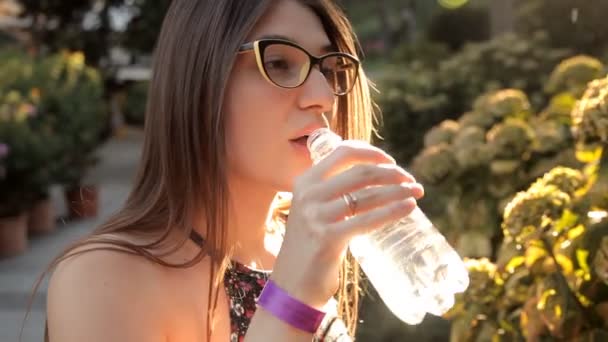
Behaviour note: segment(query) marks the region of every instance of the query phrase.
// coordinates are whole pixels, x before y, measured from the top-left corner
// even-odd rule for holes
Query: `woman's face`
[[[252,181],[262,185],[267,185],[277,191],[291,191],[294,178],[312,165],[305,143],[305,139],[295,140],[319,127],[324,127],[330,122],[336,98],[326,80],[317,67],[313,68],[305,83],[297,88],[289,89],[277,87],[266,80],[258,69],[254,52],[250,51],[238,55],[228,85],[225,107],[228,122],[227,145],[230,177],[237,177],[241,181]],[[319,56],[327,52],[326,47],[330,45],[330,41],[322,26],[320,19],[308,8],[294,0],[282,0],[276,2],[258,23],[248,37],[247,42],[270,36],[281,36],[301,46],[313,55]]]

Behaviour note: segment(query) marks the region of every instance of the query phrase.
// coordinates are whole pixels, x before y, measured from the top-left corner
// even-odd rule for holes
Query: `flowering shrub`
[[[573,132],[580,142],[584,144],[590,144],[599,143],[606,144],[608,141],[608,77],[596,80],[590,83],[581,100],[573,112]]]
[[[471,276],[471,285],[464,294],[458,296],[456,305],[445,316],[453,320],[452,341],[488,341],[493,340],[520,341],[598,341],[608,340],[608,206],[606,184],[608,180],[608,108],[606,104],[608,89],[608,78],[590,82],[572,112],[572,131],[577,144],[577,156],[587,164],[581,170],[563,167],[555,167],[534,182],[524,191],[518,192],[506,205],[501,226],[505,236],[495,263],[482,259],[466,261]]]
[[[103,86],[100,74],[94,69],[85,64],[84,55],[80,52],[64,52],[38,59],[32,59],[25,55],[16,53],[0,53],[0,59],[4,59],[0,66],[0,76],[7,76],[0,79],[0,91],[15,91],[29,95],[30,99],[36,102],[37,116],[30,121],[31,129],[53,135],[61,152],[54,156],[53,181],[71,185],[79,183],[86,173],[96,162],[95,150],[102,143],[102,133],[108,124],[106,106],[103,97]]]
[[[549,93],[554,94],[565,92],[573,94],[576,97],[580,97],[585,90],[588,82],[603,77],[605,72],[604,66],[600,61],[592,57],[584,55],[580,55],[565,60],[560,63],[551,74],[544,89]]]
[[[424,149],[413,159],[412,172],[427,188],[427,196],[420,204],[446,236],[466,255],[471,251],[475,257],[495,256],[502,234],[501,226],[502,212],[518,191],[523,190],[536,179],[557,166],[580,168],[587,159],[580,157],[582,148],[575,149],[579,140],[590,146],[588,154],[596,155],[592,143],[605,138],[607,133],[605,120],[606,112],[606,93],[604,84],[608,81],[597,80],[592,83],[581,100],[577,102],[577,95],[569,92],[586,87],[590,77],[594,72],[574,72],[580,69],[596,70],[601,63],[588,57],[578,56],[562,62],[552,73],[553,89],[561,91],[555,95],[543,110],[536,112],[524,92],[517,89],[504,89],[483,94],[474,101],[471,111],[464,114],[457,120],[446,120],[428,131],[424,140]],[[471,241],[468,235],[475,236],[479,243],[487,247],[470,249]],[[476,215],[470,215],[471,208],[475,208]]]
[[[0,93],[0,155],[0,216],[14,215],[27,206],[29,202],[45,194],[52,179],[54,161],[58,156],[57,139],[49,128],[38,122],[38,107],[35,90],[27,97],[16,91],[10,91],[5,94]]]
[[[457,53],[450,56],[440,54],[440,58],[431,58],[437,62],[428,63],[429,59],[410,59],[405,63],[401,60],[398,68],[388,70],[379,81],[380,94],[377,99],[383,114],[384,126],[382,133],[384,146],[401,164],[409,163],[422,147],[424,133],[444,119],[456,119],[470,107],[471,103],[482,94],[508,88],[520,90],[527,95],[527,100],[536,111],[544,105],[549,95],[544,90],[544,85],[555,66],[563,59],[572,54],[568,50],[549,48],[547,35],[541,32],[522,36],[507,34],[485,42],[467,44]],[[469,120],[481,120],[485,123],[490,118],[486,116],[472,116]]]
[[[41,107],[49,117],[49,123],[57,135],[61,139],[60,143],[63,150],[61,171],[57,175],[58,181],[69,186],[78,185],[87,172],[97,161],[96,150],[102,142],[102,134],[108,123],[108,116],[107,107],[103,97],[103,84],[99,72],[85,64],[84,55],[80,52],[69,53],[63,52],[47,58],[36,66],[37,77],[33,81],[41,85]]]
[[[471,285],[464,294],[458,296],[456,305],[445,316],[453,320],[452,337],[454,341],[482,341],[499,340],[512,341],[603,340],[608,337],[608,315],[606,311],[608,304],[608,220],[592,221],[585,212],[576,211],[575,205],[584,195],[588,179],[578,170],[560,167],[552,170],[524,191],[517,194],[507,206],[502,227],[505,237],[498,260],[495,264],[485,259],[470,259],[466,261],[471,277]]]

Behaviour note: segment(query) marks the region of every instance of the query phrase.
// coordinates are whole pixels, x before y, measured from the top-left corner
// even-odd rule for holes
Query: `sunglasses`
[[[239,49],[239,53],[254,51],[258,68],[266,80],[275,85],[282,88],[296,88],[302,85],[307,79],[313,67],[317,65],[327,81],[334,94],[339,96],[347,94],[353,87],[357,78],[360,63],[357,58],[347,53],[333,52],[318,57],[314,56],[298,45],[288,40],[276,39],[263,39],[243,44]]]

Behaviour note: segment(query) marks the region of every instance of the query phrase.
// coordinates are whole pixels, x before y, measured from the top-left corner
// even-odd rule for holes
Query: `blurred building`
[[[1,44],[7,41],[27,41],[28,36],[24,29],[26,29],[30,24],[29,20],[19,17],[21,10],[20,5],[14,0],[3,0],[0,3],[0,44]]]
[[[20,13],[21,9],[19,5],[13,0],[4,0],[4,1],[0,3],[0,24],[5,24],[4,22],[7,18],[10,19],[17,16]]]

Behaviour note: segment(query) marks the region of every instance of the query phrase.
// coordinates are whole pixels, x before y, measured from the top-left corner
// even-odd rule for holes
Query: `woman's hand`
[[[337,290],[340,263],[345,253],[349,241],[353,236],[368,232],[407,215],[416,207],[416,200],[423,196],[423,187],[416,183],[413,177],[397,165],[392,157],[381,150],[368,144],[355,141],[346,141],[323,160],[297,178],[294,186],[292,205],[288,219],[284,241],[274,267],[272,278],[277,284],[297,299],[314,307],[321,308]],[[354,215],[343,197],[348,192],[356,199],[356,209]]]

